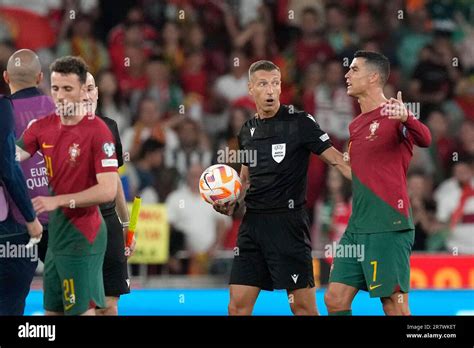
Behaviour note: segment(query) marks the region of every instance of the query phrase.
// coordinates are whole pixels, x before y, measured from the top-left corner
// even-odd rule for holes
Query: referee
[[[256,163],[243,163],[240,175],[244,189],[238,202],[233,204],[214,204],[215,209],[224,214],[231,215],[244,208],[244,197],[246,210],[239,231],[236,250],[230,278],[230,299],[228,310],[230,315],[251,315],[260,290],[286,289],[290,306],[294,315],[317,315],[310,238],[310,229],[308,216],[304,208],[305,200],[308,162],[311,152],[319,155],[322,160],[338,169],[346,177],[351,179],[351,170],[343,155],[332,146],[329,137],[319,126],[313,117],[308,113],[295,110],[292,106],[281,105],[279,99],[281,92],[281,71],[273,62],[262,60],[251,64],[249,71],[249,94],[253,96],[257,110],[256,116],[244,124],[238,136],[240,150],[248,159],[251,151],[256,155]]]
[[[106,253],[104,258],[103,271],[104,288],[106,299],[106,307],[102,309],[96,309],[96,315],[118,315],[118,301],[121,295],[130,293],[130,283],[127,266],[127,257],[125,254],[125,234],[127,230],[129,219],[129,215],[121,181],[117,174],[117,195],[115,201],[105,203],[100,205],[100,210],[107,227],[107,244]],[[97,107],[98,91],[93,74],[87,73],[86,85],[88,100],[86,100],[90,107],[90,114],[94,115]],[[113,134],[118,162],[118,167],[123,166],[123,161],[122,146],[118,129],[116,122],[110,118],[100,116]],[[133,253],[134,243],[130,248]]]

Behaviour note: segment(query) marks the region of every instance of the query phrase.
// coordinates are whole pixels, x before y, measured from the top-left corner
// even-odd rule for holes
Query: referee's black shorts
[[[314,281],[309,228],[309,220],[308,215],[304,209],[278,213],[262,213],[246,212],[240,227],[237,242],[237,248],[234,253],[234,257],[229,284],[254,286],[266,290],[281,289],[292,290],[301,288],[314,287]]]
[[[114,209],[113,212],[102,214],[107,227],[107,246],[103,266],[103,276],[105,296],[118,297],[121,295],[130,293],[128,270],[127,269],[127,259],[125,255],[125,245],[122,225]]]

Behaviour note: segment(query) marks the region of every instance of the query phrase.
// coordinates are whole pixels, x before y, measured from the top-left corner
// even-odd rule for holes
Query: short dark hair
[[[280,71],[279,67],[277,65],[270,61],[266,60],[260,60],[251,64],[250,68],[249,69],[249,81],[251,77],[256,71],[264,70],[262,71],[271,71],[275,70]]]
[[[360,50],[354,53],[354,58],[362,58],[366,59],[367,63],[375,67],[380,75],[383,86],[387,81],[390,74],[390,63],[387,57],[382,54],[375,52]]]
[[[155,139],[151,138],[150,138],[146,140],[145,140],[141,146],[139,152],[138,159],[144,159],[148,154],[164,148],[165,144]]]
[[[62,74],[76,74],[78,77],[81,84],[85,84],[87,77],[88,67],[84,60],[80,57],[76,56],[65,56],[55,60],[50,66],[50,72],[56,72]]]

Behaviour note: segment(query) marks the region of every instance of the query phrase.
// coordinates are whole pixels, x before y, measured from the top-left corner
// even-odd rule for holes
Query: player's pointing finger
[[[399,91],[397,93],[397,100],[400,102],[402,102],[402,93],[403,92]]]

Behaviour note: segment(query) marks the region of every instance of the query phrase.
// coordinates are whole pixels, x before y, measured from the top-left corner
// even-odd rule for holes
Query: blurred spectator
[[[196,122],[189,118],[185,118],[179,123],[177,131],[179,141],[179,145],[174,148],[167,147],[166,152],[165,164],[169,168],[176,168],[182,179],[186,178],[187,173],[191,166],[198,164],[205,168],[210,166],[212,157],[206,135],[202,131]]]
[[[462,157],[474,157],[474,121],[470,120],[465,120],[462,125],[459,134],[457,138],[458,142],[456,150],[456,153]]]
[[[413,148],[413,156],[410,162],[409,167],[409,171],[421,171],[431,176],[435,176],[436,167],[433,159],[428,148],[423,148],[415,146]]]
[[[114,74],[109,70],[104,70],[99,73],[97,77],[99,93],[98,108],[97,114],[111,118],[116,121],[120,134],[121,134],[130,126],[131,120],[130,111],[127,105],[121,97],[118,88],[118,83]]]
[[[447,241],[447,247],[450,252],[464,254],[474,254],[474,239],[473,237],[474,225],[474,161],[471,156],[470,158],[460,159],[453,165],[453,176],[442,183],[435,192],[434,197],[437,203],[437,216],[438,220],[449,225],[450,231]]]
[[[297,41],[295,50],[296,54],[296,64],[300,71],[304,71],[308,65],[315,61],[324,63],[326,62],[335,56],[335,52],[329,44],[324,36],[324,30],[317,12],[312,8],[308,7],[303,10],[302,15],[302,20],[300,28],[301,30],[301,38]]]
[[[146,140],[151,138],[166,145],[167,149],[170,149],[177,146],[177,138],[173,131],[169,128],[166,125],[161,119],[162,115],[155,100],[148,98],[143,98],[139,104],[136,123],[131,127],[126,129],[122,138],[122,142],[125,153],[128,151],[131,160],[135,159],[139,152],[142,144]]]
[[[208,81],[214,81],[219,76],[224,74],[226,69],[227,57],[223,50],[208,43],[209,37],[206,38],[203,28],[199,23],[193,23],[187,30],[187,32],[184,38],[184,46],[187,51],[201,51],[204,56],[204,68],[208,76]]]
[[[427,24],[429,18],[426,9],[421,8],[415,11],[407,13],[408,17],[408,26],[402,26],[401,29],[401,37],[398,44],[397,56],[402,68],[402,70],[405,76],[411,75],[414,68],[417,64],[420,50],[432,41],[432,36]]]
[[[132,111],[135,110],[138,103],[142,98],[149,98],[154,100],[159,108],[160,114],[167,115],[171,112],[177,112],[180,106],[183,102],[183,96],[181,88],[171,80],[171,75],[169,66],[160,57],[152,57],[146,64],[144,69],[147,81],[146,89],[140,90],[136,90],[132,92],[130,103],[132,107]]]
[[[316,13],[324,13],[324,2],[321,0],[282,0],[277,2],[277,19],[280,24],[285,24],[289,26],[300,27],[303,20],[304,11],[310,8]]]
[[[229,112],[229,119],[227,131],[221,137],[221,143],[218,150],[224,151],[227,147],[227,150],[231,151],[235,151],[239,150],[238,138],[237,137],[243,125],[247,120],[251,118],[251,115],[248,109],[240,107],[232,107]],[[240,163],[235,163],[219,162],[219,157],[217,157],[217,162],[221,163],[226,164],[232,167],[240,174]]]
[[[152,204],[157,203],[161,200],[155,188],[155,183],[156,179],[155,170],[161,166],[163,162],[163,152],[164,144],[151,138],[145,141],[141,146],[137,159],[133,163],[127,164],[126,171],[126,175],[128,179],[130,191],[129,196],[130,198],[139,195],[142,199],[142,203]]]
[[[195,164],[190,167],[186,177],[186,184],[169,195],[166,201],[166,205],[168,209],[168,219],[171,226],[175,233],[183,233],[185,241],[185,250],[190,252],[191,262],[189,273],[196,274],[208,273],[210,263],[216,251],[222,249],[222,245],[225,238],[225,232],[231,223],[231,218],[218,213],[213,209],[211,205],[205,202],[200,195],[198,183],[204,168],[200,164]]]
[[[248,65],[249,67],[247,56],[241,51],[233,51],[229,58],[229,63],[231,68],[231,72],[218,78],[215,83],[214,88],[215,92],[227,100],[227,102],[231,103],[241,97],[246,97],[248,94]]]
[[[350,21],[344,9],[341,5],[334,3],[330,3],[326,8],[326,15],[328,31],[328,40],[332,48],[336,53],[340,53],[351,46],[357,41],[357,37],[350,28]]]
[[[132,92],[139,92],[145,90],[148,85],[148,81],[145,69],[148,57],[142,47],[135,45],[127,45],[125,48],[125,56],[121,63],[121,67],[117,73],[117,76],[119,84],[119,88],[122,94],[125,98],[129,98]]]
[[[335,169],[332,166],[329,170],[326,182],[327,191],[324,198],[318,202],[315,208],[317,235],[313,244],[319,249],[324,249],[324,245],[328,243],[338,242],[345,231],[348,224],[351,213],[351,197],[352,193],[350,181],[346,179]]]
[[[169,21],[164,24],[161,35],[161,43],[160,48],[161,48],[159,53],[163,56],[166,63],[169,67],[171,72],[174,74],[178,74],[180,70],[184,63],[184,50],[181,43],[181,30],[176,22]]]
[[[369,41],[375,41],[380,43],[381,38],[381,34],[379,26],[374,17],[369,11],[361,11],[356,15],[354,28],[357,38],[359,44]]]
[[[418,251],[426,250],[431,251],[440,250],[444,248],[444,238],[441,232],[443,225],[436,220],[436,203],[432,197],[432,182],[429,176],[420,171],[413,171],[408,173],[407,187],[410,200],[415,228],[415,238],[413,250]]]
[[[435,182],[438,183],[445,179],[451,165],[455,148],[455,141],[448,135],[448,120],[441,110],[434,110],[427,116],[427,124],[430,129],[432,137],[432,142],[430,148],[429,147],[431,157],[436,167],[435,176]]]
[[[57,53],[58,56],[63,56],[67,55],[80,56],[88,63],[89,71],[94,75],[101,70],[109,67],[109,60],[108,53],[104,45],[97,39],[93,35],[93,22],[91,18],[85,15],[77,15],[75,20],[67,21],[71,24],[70,33],[67,39],[58,44]]]
[[[354,106],[354,99],[347,95],[347,89],[345,84],[343,67],[339,61],[335,60],[330,60],[325,67],[325,78],[323,82],[316,86],[312,94],[306,93],[304,103],[304,110],[316,116],[319,124],[330,135],[332,140],[337,148],[341,149],[344,143],[349,137],[348,127],[353,118],[358,112]]]
[[[110,32],[108,38],[108,46],[113,68],[117,74],[123,70],[125,56],[125,46],[129,45],[142,47],[146,55],[150,55],[154,46],[154,41],[156,41],[158,37],[156,30],[151,26],[145,23],[143,11],[140,7],[133,7],[128,12],[125,21],[115,26]]]
[[[190,50],[186,56],[185,63],[181,72],[180,81],[183,88],[184,93],[188,94],[192,93],[197,95],[204,100],[207,96],[208,81],[208,73],[204,68],[205,58],[204,54],[202,50]]]
[[[420,50],[420,61],[416,66],[411,80],[410,81],[410,89],[411,99],[419,103],[423,103],[430,108],[438,107],[448,96],[451,88],[448,70],[441,61],[439,56],[432,45],[427,45]]]
[[[459,52],[462,64],[466,72],[467,71],[474,71],[474,27],[467,22],[462,13],[456,13],[456,20],[462,32],[462,39],[456,43],[457,51]]]
[[[455,88],[454,95],[455,93],[454,100],[457,105],[462,111],[462,112],[467,119],[474,121],[474,78],[462,77],[458,82]]]
[[[323,66],[321,63],[316,62],[309,65],[303,74],[302,87],[302,105],[304,110],[308,112],[314,112],[315,108],[314,101],[314,92],[324,81],[325,76]]]

